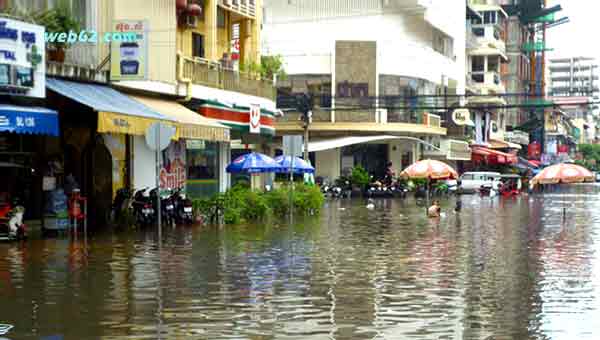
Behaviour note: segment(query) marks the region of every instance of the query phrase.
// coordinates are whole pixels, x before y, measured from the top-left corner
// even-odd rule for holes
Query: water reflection
[[[424,208],[416,208],[413,203],[381,199],[373,211],[365,209],[363,201],[331,201],[320,217],[287,223],[219,228],[165,230],[160,244],[152,232],[95,235],[87,239],[32,240],[25,244],[0,244],[0,322],[16,325],[9,336],[20,339],[39,339],[56,335],[66,339],[398,339],[592,339],[600,330],[595,320],[600,313],[600,262],[598,258],[600,220],[596,186],[576,186],[566,192],[502,200],[463,195],[463,211],[459,214],[452,213],[453,202],[446,202],[445,216],[435,221],[424,218]]]

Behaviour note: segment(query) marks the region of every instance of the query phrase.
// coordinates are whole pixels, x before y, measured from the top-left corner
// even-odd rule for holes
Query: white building
[[[386,160],[392,161],[397,170],[423,156],[423,151],[416,139],[425,139],[432,144],[441,146],[446,130],[442,125],[445,104],[438,96],[445,94],[464,94],[465,80],[465,26],[466,8],[463,0],[355,0],[351,1],[329,0],[265,0],[264,23],[262,38],[263,55],[282,55],[289,78],[278,84],[279,89],[292,94],[310,92],[318,97],[310,131],[311,140],[319,143],[318,147],[309,147],[309,151],[317,150],[315,158],[318,175],[335,178],[352,166],[360,164],[375,173],[383,169]],[[278,135],[299,133],[303,127],[294,114],[288,114],[286,120],[280,120],[276,126]],[[471,158],[467,145],[463,145],[463,159]],[[444,158],[453,158],[448,149],[440,155]],[[371,137],[352,140],[341,137]],[[323,150],[324,141],[329,141],[327,150]]]

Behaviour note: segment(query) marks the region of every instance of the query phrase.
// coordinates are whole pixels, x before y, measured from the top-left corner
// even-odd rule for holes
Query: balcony
[[[223,8],[229,11],[236,13],[245,17],[254,19],[256,16],[256,7],[255,0],[219,0],[218,5]]]
[[[182,58],[181,62],[177,64],[183,66],[182,74],[184,78],[189,79],[195,84],[230,91],[242,93],[275,101],[276,93],[274,85],[272,81],[261,79],[250,74],[235,71],[224,67],[218,63],[199,58],[193,58],[182,56],[177,57]]]
[[[391,133],[441,135],[446,135],[446,129],[441,126],[441,120],[440,116],[426,113],[417,113],[405,114],[397,112],[389,112],[385,109],[345,109],[339,108],[336,110],[326,110],[320,109],[313,111],[312,122],[309,129],[313,132],[346,134],[349,133]],[[302,115],[296,112],[287,112],[284,117],[278,118],[276,126],[278,133],[284,134],[294,132],[299,132],[303,130]]]
[[[506,46],[501,29],[496,25],[487,24],[489,25],[472,25],[469,33],[467,35],[472,34],[474,38],[474,46],[468,49],[472,50],[484,48],[490,48],[498,50],[502,54],[506,54]]]
[[[498,93],[505,93],[505,88],[502,83],[501,78],[499,73],[494,71],[486,72],[481,71],[479,72],[471,72],[470,75],[468,83],[467,81],[467,86],[471,87],[478,91],[481,91],[482,94],[488,94],[489,92]]]

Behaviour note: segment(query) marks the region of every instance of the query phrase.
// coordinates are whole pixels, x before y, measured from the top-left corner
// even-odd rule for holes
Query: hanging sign
[[[459,126],[470,126],[474,127],[475,125],[473,121],[471,120],[470,115],[470,111],[467,109],[457,109],[453,111],[452,118],[454,123]]]
[[[163,189],[172,188],[181,188],[185,187],[187,178],[186,171],[186,142],[182,141],[173,141],[166,150],[162,153],[163,159],[160,174],[160,187]]]
[[[112,81],[135,80],[143,80],[147,79],[148,57],[148,23],[144,20],[118,20],[113,23],[113,31],[120,33],[123,39],[111,42],[110,51],[110,58],[111,62],[110,73],[110,78]]]

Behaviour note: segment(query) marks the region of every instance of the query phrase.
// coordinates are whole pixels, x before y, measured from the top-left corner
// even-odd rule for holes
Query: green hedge
[[[253,191],[245,187],[239,186],[233,187],[225,193],[221,193],[210,199],[197,199],[193,201],[195,211],[210,219],[214,220],[218,215],[222,215],[225,224],[237,224],[245,222],[251,222],[263,220],[272,217],[281,217],[288,213],[290,208],[290,194],[294,207],[294,212],[301,214],[318,214],[324,202],[324,198],[318,186],[311,186],[300,184],[296,184],[293,191],[287,186],[268,192],[261,192]]]

